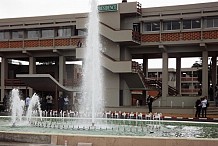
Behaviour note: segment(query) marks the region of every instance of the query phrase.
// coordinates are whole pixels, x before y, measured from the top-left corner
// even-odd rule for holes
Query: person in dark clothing
[[[149,95],[147,99],[148,109],[149,107],[149,113],[152,113],[152,106],[153,98]]]
[[[196,113],[195,112],[195,117],[200,117],[200,115],[202,107],[201,100],[199,99],[197,99],[195,103]]]

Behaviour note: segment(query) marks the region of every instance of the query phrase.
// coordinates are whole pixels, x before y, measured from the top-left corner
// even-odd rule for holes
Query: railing
[[[42,47],[48,47],[65,46],[78,46],[78,44],[79,42],[83,44],[85,43],[85,42],[84,38],[49,38],[51,39],[47,38],[43,39],[42,38],[38,39],[35,39],[37,40],[31,39],[32,40],[27,39],[21,40],[16,40],[0,41],[0,48],[25,48]]]
[[[133,61],[132,64],[132,66],[133,72],[137,72],[139,75],[145,87],[145,88],[149,89],[160,90],[158,91],[162,90],[162,82],[159,80],[157,80],[149,78],[145,78],[145,76],[142,70],[141,64],[140,66],[137,62]],[[168,94],[171,95],[177,95],[178,93],[178,91],[174,88],[168,85]],[[162,95],[161,94],[161,91],[160,93],[159,91],[160,94],[158,96]]]
[[[133,40],[138,42],[139,44],[141,41],[141,36],[140,32],[134,31],[132,31],[132,38]]]
[[[141,3],[137,2],[137,11],[141,16],[142,12],[141,7],[142,7]]]

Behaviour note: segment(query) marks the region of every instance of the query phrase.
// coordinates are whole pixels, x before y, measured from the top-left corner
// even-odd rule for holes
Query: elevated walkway
[[[17,74],[16,77],[20,79],[28,86],[36,90],[43,91],[55,91],[70,92],[74,92],[78,90],[72,88],[68,88],[62,85],[49,74]]]

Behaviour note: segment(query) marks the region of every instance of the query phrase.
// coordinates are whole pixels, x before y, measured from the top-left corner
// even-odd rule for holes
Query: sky
[[[90,0],[0,0],[0,19],[7,18],[28,17],[35,16],[56,15],[65,14],[78,13],[89,12],[90,8],[89,3],[90,5]],[[214,2],[217,0],[127,0],[128,2],[132,2],[136,1],[141,3],[142,4],[142,8],[157,7],[164,6],[181,5],[188,4],[203,3],[210,2]],[[182,59],[182,67],[191,67],[192,64],[200,60],[197,58],[189,58],[187,59]],[[162,67],[162,63],[160,58],[159,60],[155,59],[156,60],[149,60],[149,65],[148,63],[149,68],[158,68]],[[120,3],[123,1],[121,0],[98,0],[98,4],[105,4]],[[175,68],[175,59],[169,59],[169,68]]]

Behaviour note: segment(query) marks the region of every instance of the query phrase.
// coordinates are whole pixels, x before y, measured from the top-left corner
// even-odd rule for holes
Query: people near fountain
[[[46,98],[46,107],[47,111],[53,110],[52,109],[52,103],[53,97],[51,95],[47,95]]]
[[[65,96],[64,99],[64,110],[63,108],[64,111],[68,110],[69,102],[69,100],[68,96]]]
[[[64,99],[63,95],[60,95],[59,99],[58,97],[58,105],[59,111],[63,111],[64,105]]]
[[[31,100],[29,96],[27,96],[25,100],[25,110],[27,111],[30,103],[30,99]]]
[[[198,117],[199,119],[202,107],[201,100],[202,99],[197,99],[195,103],[196,112],[195,113],[195,117]]]
[[[207,97],[208,96],[204,96],[201,102],[202,106],[202,111],[201,109],[202,113],[202,117],[206,117],[207,109],[208,104]]]
[[[153,98],[149,95],[148,94],[147,101],[148,106],[149,110],[149,113],[152,113],[152,106]]]

